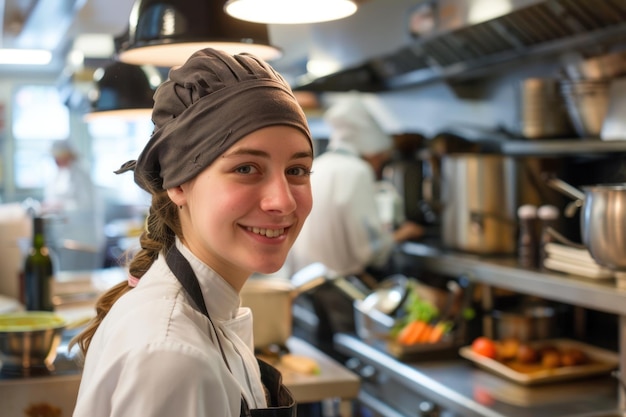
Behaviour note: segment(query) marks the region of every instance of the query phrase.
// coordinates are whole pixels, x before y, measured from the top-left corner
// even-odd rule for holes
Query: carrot
[[[426,322],[416,320],[408,323],[399,333],[396,340],[401,344],[408,345],[416,343],[419,338],[421,333],[426,325]]]
[[[432,325],[431,325],[427,323],[426,324],[417,341],[419,343],[427,343],[434,329]]]
[[[438,322],[433,328],[433,330],[430,335],[428,341],[430,343],[438,343],[449,330],[450,328],[450,323],[444,322]]]

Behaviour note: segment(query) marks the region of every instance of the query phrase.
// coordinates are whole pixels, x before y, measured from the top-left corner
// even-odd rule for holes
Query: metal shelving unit
[[[449,251],[425,244],[412,242],[403,243],[402,249],[407,255],[414,256],[418,265],[429,271],[451,276],[464,276],[471,280],[485,285],[489,288],[495,287],[566,303],[608,313],[619,315],[618,337],[620,356],[620,374],[626,376],[626,289],[618,288],[614,279],[606,279],[600,280],[559,273],[519,268],[515,257],[489,257]],[[619,397],[620,410],[626,407],[626,395],[620,390]]]

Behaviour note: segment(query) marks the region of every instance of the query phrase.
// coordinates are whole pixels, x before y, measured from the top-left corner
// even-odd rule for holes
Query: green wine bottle
[[[53,263],[45,239],[44,219],[40,217],[33,217],[33,237],[31,249],[25,260],[24,271],[25,301],[27,310],[48,311],[53,311],[53,307],[51,293],[51,282],[53,278]]]

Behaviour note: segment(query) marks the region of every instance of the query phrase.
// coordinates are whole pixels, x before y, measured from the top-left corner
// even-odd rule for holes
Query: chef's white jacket
[[[53,219],[48,224],[49,239],[57,254],[60,270],[76,270],[101,268],[104,262],[104,257],[106,238],[104,231],[105,216],[104,211],[104,202],[88,173],[75,161],[70,166],[60,168],[54,178],[46,187],[44,191],[44,203],[45,211],[53,215]],[[69,250],[64,246],[68,244],[74,248]]]
[[[315,159],[312,166],[311,183],[313,199],[313,208],[304,225],[302,230],[289,255],[289,266],[292,273],[315,262],[320,262],[333,272],[340,275],[357,274],[363,272],[367,266],[382,266],[388,260],[394,244],[392,230],[383,221],[379,212],[376,197],[377,190],[375,174],[371,166],[348,147],[327,151]]]
[[[250,408],[267,407],[258,366],[253,351],[252,316],[250,309],[240,307],[240,296],[229,284],[199,260],[177,240],[177,247],[189,262],[198,278],[209,314],[215,326],[215,331],[205,316],[193,307],[191,300],[166,264],[164,257],[160,256],[136,286],[116,302],[96,332],[87,354],[74,417],[120,417],[139,416],[162,417],[209,416],[222,417],[239,416],[242,392]],[[216,331],[231,370],[226,365],[216,341]]]

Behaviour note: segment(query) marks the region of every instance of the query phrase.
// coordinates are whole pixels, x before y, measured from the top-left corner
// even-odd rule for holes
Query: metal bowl
[[[579,136],[583,138],[595,138],[599,139],[602,127],[608,111],[609,99],[609,90],[610,82],[605,80],[598,80],[594,81],[561,81],[561,90],[566,106],[567,111],[574,127]]]
[[[66,324],[65,320],[52,312],[36,311],[28,311],[4,314],[0,314],[0,372],[4,374],[26,374],[33,370],[51,370]]]

